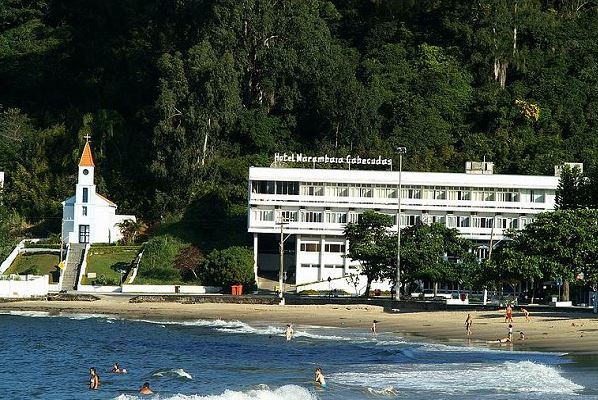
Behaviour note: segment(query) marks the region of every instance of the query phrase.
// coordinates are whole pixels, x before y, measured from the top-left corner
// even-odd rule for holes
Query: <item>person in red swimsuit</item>
[[[513,322],[512,315],[512,308],[510,304],[508,304],[506,308],[505,322],[509,322],[511,323]]]

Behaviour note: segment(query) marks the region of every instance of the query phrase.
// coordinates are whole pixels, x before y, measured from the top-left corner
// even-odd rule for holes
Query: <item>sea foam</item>
[[[377,390],[391,386],[398,390],[424,390],[441,393],[478,391],[483,390],[498,392],[542,393],[563,394],[576,394],[585,388],[560,375],[558,368],[528,361],[488,364],[468,364],[464,363],[430,364],[377,365],[361,366],[359,371],[349,371],[332,374],[329,377],[332,382],[354,386],[362,386],[366,381],[371,390]]]
[[[192,395],[178,394],[168,397],[160,397],[161,400],[282,400],[317,400],[316,395],[303,387],[294,385],[287,385],[275,389],[271,389],[264,385],[262,389],[253,389],[245,391],[239,391],[227,390],[220,394],[214,395],[204,395],[194,394]],[[122,394],[113,400],[136,400],[141,397]]]

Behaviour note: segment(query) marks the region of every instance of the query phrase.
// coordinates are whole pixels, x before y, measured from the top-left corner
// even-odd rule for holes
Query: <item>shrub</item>
[[[226,287],[236,284],[242,284],[248,286],[254,285],[254,266],[253,251],[244,247],[233,246],[223,250],[214,250],[207,256],[202,273],[203,281],[207,284]]]
[[[144,278],[157,279],[167,281],[179,280],[181,277],[180,271],[174,267],[176,257],[183,246],[181,242],[169,235],[155,237],[151,239],[145,244],[144,253],[139,266],[139,275]]]
[[[175,260],[175,265],[180,271],[183,280],[198,280],[198,275],[197,271],[204,260],[204,256],[200,249],[194,246],[189,246],[182,249],[177,256]]]
[[[106,286],[115,286],[119,285],[119,282],[118,282],[114,279],[110,277],[106,277],[106,276],[102,274],[96,278],[93,283],[93,285]]]

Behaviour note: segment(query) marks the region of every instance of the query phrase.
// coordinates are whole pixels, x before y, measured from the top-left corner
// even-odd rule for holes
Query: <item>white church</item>
[[[94,181],[94,172],[95,166],[89,142],[87,140],[80,160],[78,170],[78,180],[75,195],[63,202],[62,237],[64,243],[79,243],[83,244],[104,243],[113,243],[121,239],[122,235],[118,224],[128,220],[136,221],[136,217],[131,215],[116,215],[117,205],[111,201],[97,193]]]

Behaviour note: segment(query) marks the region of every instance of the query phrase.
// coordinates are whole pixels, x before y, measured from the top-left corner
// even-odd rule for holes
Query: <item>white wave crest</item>
[[[272,390],[263,384],[263,388],[244,391],[239,391],[227,390],[221,394],[215,395],[189,395],[179,394],[169,397],[159,398],[163,400],[317,400],[316,396],[308,390],[302,387],[294,385],[288,385]],[[141,397],[122,394],[113,400],[136,400]]]
[[[363,386],[365,382],[371,388],[378,389],[390,386],[398,390],[426,390],[430,391],[463,393],[471,391],[487,390],[497,392],[576,394],[585,388],[560,375],[559,371],[554,367],[528,361],[491,364],[470,363],[430,364],[377,365],[363,366],[360,371],[336,373],[329,376],[332,381],[342,384],[354,386]]]
[[[43,311],[36,311],[16,310],[12,310],[7,312],[2,312],[2,314],[6,314],[14,316],[35,317],[33,318],[42,317],[47,317],[51,316],[49,312]]]
[[[372,388],[368,387],[367,392],[375,396],[386,397],[397,397],[399,394],[398,390],[391,386],[385,386],[387,387],[379,388]]]
[[[134,321],[162,325],[169,325],[192,326],[211,328],[219,332],[234,334],[249,334],[275,336],[284,336],[286,330],[281,327],[270,326],[270,325],[262,327],[256,326],[252,326],[246,323],[237,320],[233,321],[221,320],[222,319],[208,320],[180,321],[159,321],[138,319]],[[335,335],[322,335],[295,329],[294,336],[320,340],[330,340],[337,341],[341,340],[345,341],[352,340],[351,338]]]
[[[169,377],[182,378],[190,380],[194,379],[193,378],[190,374],[183,369],[181,368],[177,368],[179,369],[164,369],[158,370],[152,373],[152,376],[160,378],[161,377]]]

